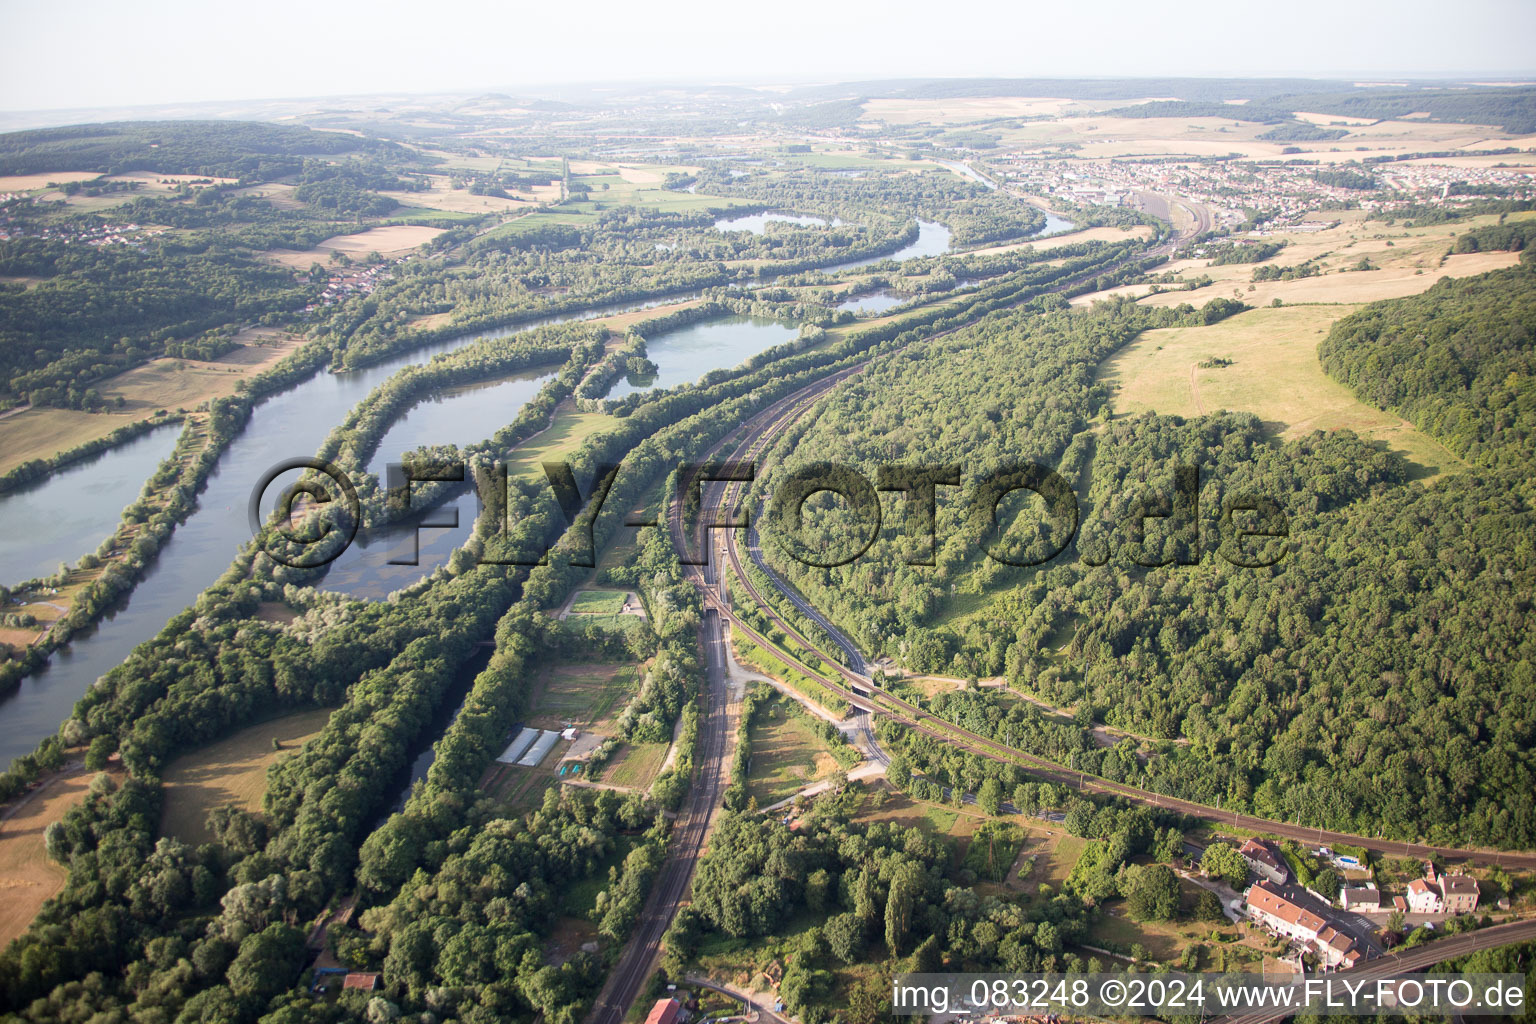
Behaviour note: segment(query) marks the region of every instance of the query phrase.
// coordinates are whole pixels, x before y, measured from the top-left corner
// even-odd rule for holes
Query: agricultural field
[[[240,730],[226,739],[175,759],[167,766],[163,778],[166,785],[160,832],[193,845],[212,840],[205,823],[208,813],[221,806],[231,805],[254,811],[260,810],[269,767],[291,754],[324,727],[331,714],[331,709],[319,709],[288,715]]]
[[[522,814],[538,808],[542,803],[545,791],[556,784],[559,777],[558,766],[570,744],[562,740],[555,745],[541,763],[534,767],[511,766],[495,763],[488,769],[480,787],[508,814]]]
[[[597,781],[609,785],[647,791],[660,772],[670,746],[668,742],[649,743],[626,743],[608,764]]]
[[[86,770],[58,776],[29,795],[19,798],[0,815],[0,950],[25,930],[43,904],[62,888],[67,873],[47,856],[43,833],[48,825],[57,821],[86,794],[95,774]]]
[[[1455,455],[1399,417],[1364,404],[1344,385],[1325,374],[1317,358],[1316,347],[1333,323],[1359,307],[1306,305],[1251,309],[1210,326],[1151,330],[1101,365],[1099,379],[1115,386],[1112,403],[1118,415],[1145,411],[1193,417],[1223,409],[1250,412],[1260,417],[1276,436],[1288,439],[1317,430],[1349,429],[1399,450],[1427,475],[1436,475],[1461,464]],[[1231,360],[1231,365],[1210,365],[1216,359]]]
[[[865,119],[882,121],[892,125],[922,123],[969,123],[991,118],[1013,118],[1033,116],[1054,116],[1079,107],[1092,105],[1068,99],[1043,97],[1005,97],[957,97],[941,99],[897,98],[879,98],[867,100],[863,105]]]
[[[543,670],[542,690],[528,723],[543,728],[563,728],[567,724],[600,732],[609,727],[624,701],[638,684],[636,667],[629,664],[581,664],[555,664]]]
[[[1251,159],[1272,159],[1284,156],[1288,146],[1322,162],[1338,162],[1406,152],[1440,151],[1509,145],[1513,136],[1494,126],[1390,119],[1345,127],[1349,133],[1338,139],[1296,142],[1258,138],[1274,125],[1214,116],[1124,117],[1105,114],[1069,116],[1077,111],[1067,111],[1068,115],[989,128],[1000,136],[1002,146],[1032,147],[1072,146],[1072,156],[1085,160],[1177,156],[1216,158],[1237,155]],[[1133,105],[1134,100],[1093,105],[1112,108]],[[901,101],[911,103],[949,103],[953,101]]]
[[[397,200],[403,208],[418,207],[458,214],[513,213],[529,209],[532,204],[548,202],[559,199],[559,185],[535,186],[532,190],[509,193],[513,198],[472,194],[467,188],[454,189],[447,175],[428,175],[429,189],[425,191],[385,191],[380,194]]]
[[[302,338],[270,328],[246,328],[233,338],[241,346],[212,361],[168,358],[157,359],[97,383],[96,388],[109,403],[120,397],[125,401],[121,410],[100,413],[48,407],[29,407],[0,418],[0,474],[31,459],[46,459],[56,453],[104,436],[125,425],[148,418],[158,410],[194,409],[208,400],[233,394],[241,382],[268,369],[300,346]]]
[[[315,263],[325,264],[336,254],[341,253],[351,257],[360,257],[376,252],[387,258],[404,254],[436,238],[445,229],[420,225],[391,225],[371,228],[360,232],[332,237],[318,244],[315,248],[301,251],[275,249],[262,253],[266,258],[298,271],[306,271]]]
[[[207,401],[234,393],[240,381],[261,372],[299,346],[297,338],[275,339],[235,350],[214,361],[168,358],[158,359],[103,382],[99,390],[110,402],[120,396],[125,400],[124,409],[140,418],[158,409],[193,409]]]
[[[1308,219],[1319,225],[1338,223],[1316,231],[1281,230],[1263,240],[1285,244],[1277,255],[1259,264],[1235,263],[1218,266],[1201,257],[1175,260],[1157,269],[1189,280],[1208,276],[1212,283],[1190,291],[1169,290],[1153,295],[1147,285],[1122,287],[1076,297],[1073,305],[1087,305],[1108,295],[1132,295],[1147,305],[1173,306],[1188,302],[1198,307],[1217,297],[1236,297],[1251,305],[1268,306],[1278,299],[1283,303],[1360,303],[1419,294],[1444,277],[1467,277],[1518,263],[1518,253],[1493,251],[1449,255],[1457,234],[1492,225],[1499,219],[1491,214],[1448,223],[1412,227],[1365,219],[1361,211],[1320,211]],[[1318,275],[1290,280],[1252,281],[1256,266],[1289,268],[1311,263],[1319,267]],[[1508,222],[1536,219],[1536,213],[1510,213]],[[1357,269],[1364,259],[1372,269]]]
[[[110,434],[114,431],[144,418],[143,413],[91,413],[69,409],[46,407],[30,407],[0,418],[0,474],[33,459],[47,459],[57,453]]]
[[[56,171],[30,174],[0,176],[0,192],[28,192],[46,189],[53,185],[74,182],[91,181],[101,176],[94,172]]]
[[[838,764],[821,738],[811,729],[804,712],[792,711],[783,697],[769,702],[757,712],[749,733],[752,755],[748,786],[749,794],[759,807],[765,807],[791,797],[802,789],[837,772]]]
[[[238,179],[223,177],[214,177],[189,174],[163,174],[146,171],[137,171],[105,176],[102,180],[110,182],[129,182],[138,184],[134,194],[171,194],[180,186],[190,184],[194,189],[216,185],[227,185],[236,183]]]

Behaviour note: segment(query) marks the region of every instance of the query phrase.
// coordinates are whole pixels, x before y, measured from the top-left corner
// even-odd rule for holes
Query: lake
[[[835,217],[831,218],[769,211],[760,213],[717,219],[714,224],[715,229],[723,232],[730,231],[749,231],[756,234],[764,234],[770,222],[787,223],[804,226],[829,227],[841,226],[844,222]]]
[[[915,296],[905,295],[882,289],[844,300],[835,307],[839,311],[850,310],[856,313],[873,313],[888,310],[913,300]]]
[[[639,391],[672,387],[697,380],[709,371],[734,367],[755,354],[793,339],[799,335],[799,325],[761,317],[732,316],[704,321],[667,331],[647,338],[647,356],[657,367],[657,374],[644,378],[620,377],[606,397],[617,398]]]

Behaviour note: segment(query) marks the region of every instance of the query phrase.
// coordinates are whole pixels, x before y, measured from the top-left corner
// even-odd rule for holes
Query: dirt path
[[[1205,410],[1200,396],[1197,378],[1197,374],[1198,364],[1192,363],[1190,369],[1190,380],[1191,396],[1197,415],[1205,415]]]

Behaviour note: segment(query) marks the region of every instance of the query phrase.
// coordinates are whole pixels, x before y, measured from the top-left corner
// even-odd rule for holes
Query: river
[[[994,190],[998,187],[997,183],[987,176],[962,163],[947,161],[935,161],[954,173],[984,186],[989,189]]]
[[[399,370],[484,338],[520,332],[544,324],[596,317],[689,299],[698,293],[685,293],[663,299],[607,305],[572,314],[549,317],[514,327],[474,333],[429,344],[361,370],[338,374],[323,372],[258,404],[246,426],[223,452],[198,498],[198,508],[173,533],[132,593],[95,628],[78,633],[67,647],[55,652],[45,668],[22,680],[18,689],[0,699],[0,768],[33,749],[69,715],[76,699],[98,678],[123,660],[138,644],[156,635],[170,618],[190,605],[229,565],[241,545],[252,538],[247,511],[251,490],[266,470],[284,459],[314,454],[332,427],[343,421],[350,408]],[[420,567],[380,569],[404,586],[447,557],[444,530],[423,532],[423,563]],[[373,597],[381,583],[350,563],[333,568],[337,587],[366,589]],[[49,543],[73,543],[74,557],[93,549],[111,528],[89,533],[56,531]],[[458,443],[476,443],[495,431],[467,426]],[[470,510],[459,518],[467,529],[476,509],[472,493],[456,501]],[[371,543],[377,566],[388,562],[389,543]],[[60,500],[50,485],[35,492],[51,509]],[[405,451],[420,444],[401,433],[389,442]],[[509,400],[499,399],[505,418],[498,427],[517,415]],[[429,541],[431,555],[442,554],[437,563],[428,563]],[[267,493],[280,491],[280,480]]]
[[[123,508],[138,498],[144,485],[162,460],[172,453],[183,426],[179,422],[158,426],[135,438],[77,462],[0,497],[0,583],[8,586],[30,579],[51,575],[64,563],[72,564],[116,532]]]
[[[717,219],[714,225],[715,229],[723,232],[730,231],[749,231],[756,234],[765,234],[769,222],[787,223],[804,226],[831,227],[841,226],[844,222],[838,218],[767,211],[760,213]]]
[[[373,824],[374,830],[383,825],[390,815],[402,810],[416,783],[425,779],[435,757],[435,746],[456,719],[473,687],[474,679],[488,666],[492,651],[483,648],[475,654],[459,669],[433,714],[431,721],[408,751],[411,760],[395,776],[389,788],[398,794],[390,806]]]
[[[283,459],[313,455],[332,427],[342,421],[353,406],[399,370],[488,337],[511,334],[545,324],[587,319],[683,301],[699,295],[695,291],[642,302],[612,304],[432,343],[361,370],[338,374],[323,372],[258,404],[245,428],[221,456],[198,499],[198,508],[176,529],[133,592],[95,628],[81,632],[40,671],[24,679],[16,691],[0,698],[0,769],[55,731],[87,688],[196,599],[223,572],[251,533],[247,512],[251,489],[265,471]],[[797,336],[798,326],[771,320],[731,317],[688,326],[648,339],[649,356],[660,371],[650,381],[620,379],[609,397],[696,380],[711,370],[736,366],[751,355]],[[388,432],[374,461],[379,465],[426,442],[479,442],[509,421],[541,384],[540,375],[523,376],[481,387],[461,388],[417,405]],[[431,523],[458,510],[459,528],[421,530],[419,565],[390,566],[413,533],[407,525],[360,541],[333,564],[322,587],[376,600],[411,582],[443,562],[468,534],[479,504],[468,489],[428,515]],[[51,558],[48,570],[91,550],[111,531],[123,502],[113,505],[114,512],[72,529],[50,527],[48,543],[73,554]],[[891,255],[848,262],[830,270],[943,253],[950,248],[950,231],[941,224],[920,220],[918,238]],[[53,509],[70,487],[59,474],[34,491],[36,500]],[[139,486],[153,468],[147,461]],[[267,493],[280,491],[281,478]]]

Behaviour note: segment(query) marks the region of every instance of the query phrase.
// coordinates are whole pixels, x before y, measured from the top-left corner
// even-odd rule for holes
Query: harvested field
[[[232,805],[258,811],[266,790],[266,770],[281,759],[292,755],[306,740],[322,731],[331,714],[330,708],[294,713],[243,729],[229,737],[171,761],[164,774],[165,794],[161,825],[161,834],[173,836],[193,845],[212,839],[204,823],[209,813],[220,806]],[[273,749],[274,739],[280,742],[283,749]]]
[[[44,189],[53,184],[90,181],[101,176],[95,172],[58,171],[32,174],[0,176],[0,192],[22,192]]]
[[[262,253],[266,258],[299,271],[306,270],[315,263],[325,264],[334,253],[344,253],[350,256],[362,256],[375,252],[386,257],[404,254],[440,235],[444,228],[415,225],[391,225],[326,239],[313,249],[300,251],[276,249]]]
[[[87,792],[95,773],[81,770],[72,774],[59,775],[39,789],[15,802],[0,821],[0,949],[26,930],[42,905],[62,888],[66,878],[65,869],[48,858],[43,833],[49,824],[60,820]]]
[[[143,413],[90,413],[67,409],[34,407],[0,419],[0,474],[32,459],[48,459],[56,453],[109,434],[119,428],[143,418]]]
[[[1149,331],[1101,365],[1099,378],[1116,385],[1114,404],[1118,414],[1149,410],[1170,415],[1197,416],[1223,409],[1253,412],[1283,439],[1319,430],[1351,429],[1366,437],[1384,440],[1431,475],[1459,465],[1459,459],[1399,417],[1364,404],[1345,386],[1323,373],[1315,348],[1334,322],[1358,307],[1351,306],[1288,306],[1250,310],[1207,327],[1177,328]],[[1202,368],[1199,364],[1216,358],[1231,359],[1232,365]]]

